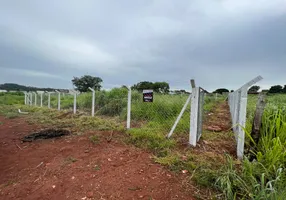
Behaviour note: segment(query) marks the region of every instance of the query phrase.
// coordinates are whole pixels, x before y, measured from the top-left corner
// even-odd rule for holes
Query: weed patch
[[[166,137],[159,131],[154,130],[145,128],[147,129],[132,129],[128,131],[128,133],[130,137],[128,138],[129,142],[139,147],[153,151],[155,154],[161,156],[166,155],[168,150],[173,148],[175,145],[175,141],[171,139],[166,139]]]
[[[77,162],[77,159],[71,156],[67,157],[65,160],[65,164],[69,164]]]
[[[100,141],[100,140],[99,136],[95,135],[89,137],[90,141],[94,144],[98,144]]]

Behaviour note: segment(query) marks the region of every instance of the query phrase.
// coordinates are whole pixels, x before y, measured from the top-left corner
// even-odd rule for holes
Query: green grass
[[[253,152],[256,158],[254,161],[249,161],[247,155],[243,160],[241,165],[235,166],[233,158],[227,156],[228,164],[221,168],[219,177],[217,178],[215,186],[221,191],[223,192],[225,199],[249,199],[256,200],[260,199],[271,200],[278,200],[286,199],[286,120],[286,95],[267,95],[267,104],[263,116],[260,139],[257,145],[255,143],[255,151]],[[257,97],[258,96],[250,95],[248,99],[247,117],[246,130],[249,134],[251,130],[252,122],[254,116]]]
[[[71,156],[67,157],[65,160],[65,164],[69,164],[77,162],[77,159]]]
[[[99,171],[101,169],[99,165],[95,165],[95,167],[93,168],[95,171]]]
[[[98,135],[94,135],[89,137],[90,141],[94,144],[98,144],[100,141],[100,139]]]

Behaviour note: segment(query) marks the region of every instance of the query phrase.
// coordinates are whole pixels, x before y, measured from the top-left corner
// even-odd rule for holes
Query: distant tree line
[[[9,92],[10,91],[53,91],[57,89],[52,88],[42,88],[27,86],[17,84],[13,83],[3,83],[5,84],[0,84],[0,90],[5,90]]]
[[[276,85],[272,86],[269,90],[268,93],[286,93],[286,86],[285,84],[283,88],[281,85]]]
[[[269,94],[282,93],[286,93],[286,85],[284,85],[284,87],[280,85],[273,85],[275,86],[271,86],[269,90],[264,90],[261,92],[271,93]],[[248,93],[252,94],[256,94],[260,90],[260,86],[255,85],[251,87],[250,87],[248,91]],[[225,92],[229,92],[229,90],[225,88],[220,88],[216,90],[212,93],[219,93],[221,94]],[[230,91],[233,92],[233,90]]]
[[[90,91],[89,88],[92,88],[99,91],[102,87],[103,80],[99,77],[92,76],[88,75],[86,75],[79,77],[73,77],[72,82],[75,87],[75,89],[81,92],[86,92]],[[165,94],[171,92],[175,94],[188,94],[189,92],[182,90],[178,90],[170,91],[169,83],[165,82],[157,82],[143,81],[135,84],[130,88],[133,90],[142,91],[145,89],[151,89],[155,92],[161,93]],[[0,90],[15,91],[55,91],[55,88],[42,88],[26,86],[13,83],[6,83],[4,84],[0,84]],[[281,85],[274,85],[268,90],[263,90],[264,92],[273,93],[271,94],[278,93],[286,93],[286,84],[283,88]],[[231,92],[234,90],[229,90],[225,88],[219,88],[212,93],[217,93],[221,94]],[[254,85],[248,91],[248,93],[258,93],[260,86]],[[68,92],[68,90],[62,89],[56,89],[63,92]],[[127,86],[122,86],[122,88],[127,88]]]

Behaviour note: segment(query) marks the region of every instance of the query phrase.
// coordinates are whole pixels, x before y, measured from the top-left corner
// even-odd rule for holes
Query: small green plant
[[[65,159],[65,163],[68,164],[74,163],[78,160],[77,159],[71,156],[70,156]]]
[[[94,135],[89,137],[90,141],[94,144],[98,144],[100,141],[100,139],[98,135]]]
[[[99,165],[95,165],[94,169],[95,171],[99,171],[101,169]]]
[[[10,180],[4,184],[2,185],[5,187],[7,187],[16,183],[18,183],[14,180]]]

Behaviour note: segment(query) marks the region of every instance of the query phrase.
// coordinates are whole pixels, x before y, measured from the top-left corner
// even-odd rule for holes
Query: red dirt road
[[[134,199],[159,200],[178,199],[182,200],[189,199],[193,199],[190,191],[185,188],[183,182],[184,176],[177,177],[159,165],[154,163],[150,157],[150,154],[139,149],[124,144],[117,139],[107,142],[106,137],[110,136],[110,132],[96,132],[102,135],[99,144],[94,144],[89,140],[90,132],[81,136],[67,136],[62,138],[36,141],[29,143],[21,143],[20,138],[34,131],[39,130],[37,126],[27,124],[23,118],[13,119],[6,119],[0,115],[0,200],[17,199],[34,200],[38,199],[45,200],[51,200],[72,199],[76,200],[101,199]]]

